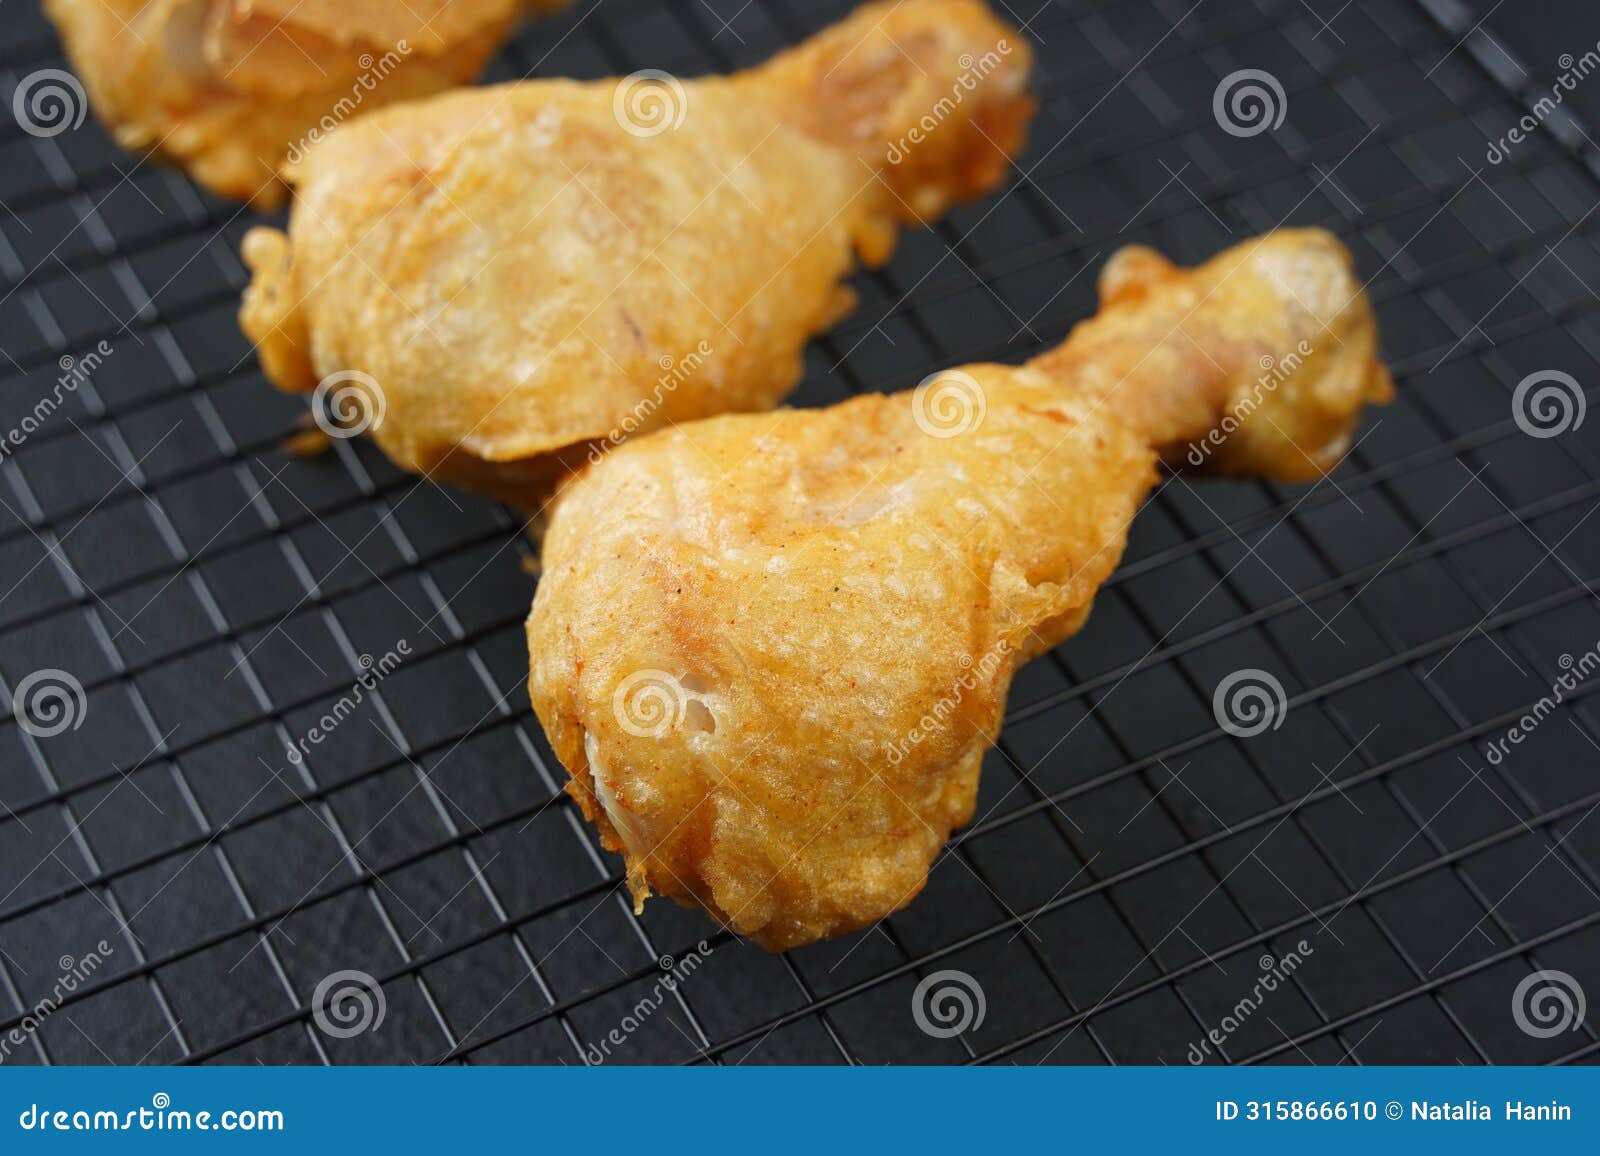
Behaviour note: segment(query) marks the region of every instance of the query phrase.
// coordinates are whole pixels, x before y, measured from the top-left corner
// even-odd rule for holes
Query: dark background
[[[1600,7],[1578,0],[1511,0],[1498,4],[1491,0],[1473,0],[1467,6],[1475,22],[1481,19],[1484,30],[1516,57],[1530,84],[1549,86],[1560,72],[1559,57],[1564,53],[1582,54],[1581,44],[1593,49],[1600,40]],[[1600,91],[1591,91],[1588,85],[1581,85],[1567,98],[1589,124],[1600,122]]]
[[[521,693],[530,550],[508,510],[400,475],[365,441],[307,460],[281,451],[305,406],[268,388],[236,327],[239,237],[257,218],[115,148],[93,124],[42,142],[0,121],[0,428],[12,428],[56,379],[59,361],[111,338],[116,353],[61,413],[0,466],[0,695],[43,667],[68,669],[88,690],[82,728],[37,740],[0,716],[0,1030],[17,1026],[71,958],[107,939],[112,962],[5,1062],[576,1062],[656,985],[660,958],[712,943],[706,965],[615,1054],[618,1061],[1179,1063],[1231,1011],[1268,961],[1308,943],[1307,963],[1210,1058],[1287,1063],[1596,1062],[1596,1015],[1549,1039],[1518,1028],[1513,992],[1538,970],[1568,972],[1600,1007],[1600,747],[1592,696],[1579,692],[1500,766],[1482,755],[1599,636],[1600,418],[1551,440],[1527,437],[1512,418],[1512,389],[1529,373],[1561,369],[1594,393],[1600,276],[1593,147],[1542,132],[1494,167],[1483,151],[1524,113],[1494,44],[1412,1],[1039,0],[1011,7],[1037,40],[1040,111],[1011,187],[904,241],[888,269],[856,277],[861,309],[812,348],[797,405],[910,386],[944,365],[1028,357],[1094,309],[1093,274],[1120,244],[1147,242],[1188,263],[1285,221],[1337,230],[1370,284],[1400,396],[1370,418],[1336,478],[1313,488],[1171,479],[1143,515],[1085,633],[1019,674],[1000,747],[987,759],[979,815],[908,909],[864,934],[775,958],[717,933],[701,916],[658,902],[633,918],[612,859],[557,792],[562,776]],[[750,64],[846,12],[845,0],[605,0],[600,8],[527,27],[490,74],[598,77],[653,66],[686,75]],[[1506,3],[1485,26],[1548,84],[1555,56],[1593,47],[1592,12]],[[1220,79],[1247,67],[1271,71],[1289,95],[1282,127],[1244,140],[1221,131],[1210,109]],[[281,751],[402,636],[416,653],[302,768],[285,767]],[[311,996],[328,975],[353,968],[377,977],[388,1009],[381,1028],[345,1041],[314,1025]],[[1212,711],[1213,688],[1241,668],[1270,671],[1288,695],[1282,726],[1249,739],[1224,732]],[[986,1018],[955,1039],[927,1035],[912,1012],[917,987],[947,969],[967,973],[986,993]],[[52,32],[27,0],[6,0],[0,20],[0,97],[31,71],[63,64]],[[1592,110],[1600,76],[1570,103]]]

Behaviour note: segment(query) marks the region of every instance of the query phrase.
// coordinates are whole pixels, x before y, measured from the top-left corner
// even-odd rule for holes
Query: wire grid
[[[861,309],[813,347],[797,405],[911,385],[942,365],[1027,358],[1093,309],[1092,275],[1117,245],[1143,240],[1186,262],[1280,223],[1328,225],[1351,245],[1378,308],[1400,398],[1369,419],[1338,475],[1312,488],[1164,477],[1084,633],[1020,674],[972,827],[958,836],[911,907],[861,935],[772,957],[663,902],[633,916],[617,868],[557,789],[562,776],[524,699],[528,548],[508,511],[401,476],[364,442],[307,461],[279,450],[302,406],[267,389],[231,317],[245,276],[235,253],[250,214],[205,197],[173,173],[119,153],[92,125],[45,140],[0,127],[2,424],[11,428],[102,337],[114,352],[1,467],[0,691],[47,667],[69,670],[86,689],[85,726],[44,738],[0,722],[0,1036],[22,1025],[65,967],[106,943],[107,967],[61,1001],[5,1062],[1186,1062],[1274,961],[1303,951],[1303,965],[1202,1057],[1207,1062],[1594,1062],[1600,1047],[1593,1018],[1549,1039],[1518,1030],[1512,992],[1533,971],[1558,969],[1600,994],[1600,839],[1596,720],[1587,682],[1499,764],[1483,755],[1595,640],[1600,422],[1533,439],[1513,420],[1512,387],[1535,370],[1592,378],[1596,346],[1596,150],[1564,120],[1489,165],[1484,151],[1525,109],[1500,49],[1451,4],[1007,2],[1035,43],[1041,111],[1010,186],[904,243],[888,269],[858,278]],[[725,70],[754,62],[846,13],[847,2],[602,0],[524,30],[493,77]],[[1284,123],[1248,138],[1223,132],[1211,104],[1219,79],[1245,68],[1266,70],[1284,89]],[[1212,691],[1236,669],[1269,671],[1289,696],[1279,727],[1244,739],[1218,726]],[[312,1015],[319,983],[353,969],[382,985],[382,1025],[347,1039]],[[406,640],[412,653],[299,768],[282,758],[374,658]],[[913,1004],[952,970],[983,992],[984,1017],[955,1036],[923,1030]],[[26,5],[0,50],[9,82],[62,61],[48,26]],[[662,998],[664,957],[699,966]]]

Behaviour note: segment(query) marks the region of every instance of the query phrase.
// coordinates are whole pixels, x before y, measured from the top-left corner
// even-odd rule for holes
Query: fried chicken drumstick
[[[872,5],[753,71],[684,82],[660,74],[589,83],[539,80],[460,92],[368,116],[328,137],[289,173],[297,195],[289,232],[253,230],[243,252],[255,275],[241,318],[269,376],[285,390],[310,390],[336,372],[364,374],[361,413],[381,413],[371,432],[402,467],[484,489],[535,509],[568,464],[631,433],[711,414],[770,408],[799,381],[804,344],[852,306],[844,279],[855,255],[874,265],[889,257],[900,221],[920,222],[991,188],[1004,173],[1029,115],[1027,43],[978,0],[892,0]]]
[[[215,193],[270,209],[282,201],[285,189],[277,177],[280,167],[315,137],[354,116],[391,102],[428,96],[474,79],[525,12],[555,10],[568,0],[176,0],[44,0],[46,8],[92,98],[92,104],[121,145],[132,150],[158,149]]]
[[[972,819],[982,756],[996,738],[1014,669],[1075,633],[1120,557],[1131,518],[1155,480],[1158,456],[1181,460],[1203,443],[1215,468],[1290,480],[1316,476],[1340,457],[1364,404],[1389,398],[1373,316],[1342,245],[1323,231],[1293,229],[1241,244],[1188,271],[1145,248],[1121,250],[1100,277],[1101,309],[1058,348],[1019,368],[982,363],[939,375],[909,393],[863,396],[831,408],[712,418],[628,442],[567,484],[556,498],[528,630],[533,705],[571,779],[568,789],[625,864],[636,903],[657,892],[703,908],[724,925],[774,950],[864,927],[914,898],[952,830]]]

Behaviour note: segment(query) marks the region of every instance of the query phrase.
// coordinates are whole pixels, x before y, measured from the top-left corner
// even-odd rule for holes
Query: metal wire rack
[[[1187,262],[1277,224],[1325,224],[1350,243],[1377,303],[1400,398],[1371,417],[1338,475],[1312,488],[1166,477],[1084,634],[1022,672],[972,827],[958,837],[915,904],[871,932],[772,957],[665,903],[633,916],[617,871],[558,789],[561,775],[522,693],[529,548],[507,510],[400,475],[364,443],[306,461],[280,449],[302,406],[268,389],[231,317],[245,277],[236,252],[251,214],[205,197],[172,172],[121,153],[92,125],[43,139],[0,124],[0,427],[17,428],[63,372],[105,347],[89,378],[0,465],[0,689],[8,699],[39,669],[67,670],[85,690],[82,726],[42,737],[0,720],[0,1035],[28,1028],[5,1062],[1190,1062],[1258,1062],[1592,1062],[1600,1055],[1597,1020],[1578,1018],[1557,1036],[1522,1030],[1512,1003],[1526,976],[1558,970],[1600,1000],[1600,725],[1585,681],[1499,762],[1484,756],[1600,638],[1600,421],[1535,438],[1516,420],[1514,387],[1538,371],[1593,381],[1600,309],[1600,150],[1564,111],[1492,163],[1485,149],[1531,109],[1520,72],[1452,0],[1192,4],[1187,0],[1003,0],[1037,45],[1040,116],[1008,189],[905,241],[888,269],[858,278],[859,312],[813,348],[798,405],[911,385],[936,368],[981,359],[1022,360],[1093,309],[1092,274],[1117,245],[1144,240]],[[584,0],[567,16],[530,25],[502,57],[492,78],[723,70],[751,63],[844,14],[847,0]],[[1211,696],[1228,672],[1266,670],[1286,689],[1278,727],[1243,738],[1219,726]],[[1226,132],[1212,105],[1220,80],[1246,68],[1271,75],[1284,120],[1248,137]],[[412,652],[298,768],[282,751],[401,638]],[[19,3],[0,45],[4,90],[63,60],[44,19]],[[383,1019],[355,1035],[321,1021],[323,981],[352,970],[374,977]],[[952,1035],[915,1013],[920,991],[955,970],[980,993],[983,1012]],[[1301,964],[1241,1016],[1251,985],[1293,954]],[[58,979],[94,954],[98,970],[63,994]],[[693,959],[694,971],[663,994],[662,976]]]

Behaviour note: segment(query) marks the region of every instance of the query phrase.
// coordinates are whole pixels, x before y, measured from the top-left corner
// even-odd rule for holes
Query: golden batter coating
[[[1158,448],[1183,458],[1182,442],[1239,423],[1216,451],[1229,468],[1292,478],[1333,462],[1365,404],[1390,396],[1372,315],[1343,247],[1325,232],[1290,230],[1243,244],[1192,270],[1179,270],[1144,248],[1118,253],[1101,277],[1102,311],[1054,351],[1021,368],[969,364],[903,394],[863,396],[831,408],[712,418],[628,442],[564,486],[554,505],[528,631],[533,705],[571,779],[568,789],[625,864],[636,902],[656,892],[696,906],[767,948],[782,949],[859,928],[898,910],[916,896],[952,830],[972,819],[982,754],[995,741],[1014,669],[1075,633],[1122,552],[1129,523],[1157,475]]]
[[[799,381],[804,344],[853,305],[843,280],[857,256],[872,264],[888,259],[900,221],[919,222],[992,187],[1005,172],[1029,114],[1027,43],[978,0],[885,0],[746,73],[681,82],[661,74],[590,83],[535,81],[464,91],[369,116],[335,134],[290,173],[297,195],[289,232],[253,230],[243,252],[255,275],[240,319],[270,377],[285,390],[310,390],[334,373],[357,371],[378,443],[402,467],[482,488],[535,509],[569,463],[632,433],[716,413],[770,408]]]
[[[280,167],[318,136],[350,118],[391,102],[427,96],[472,80],[495,53],[523,11],[553,10],[566,0],[174,0],[45,0],[45,6],[92,98],[94,108],[124,148],[160,150],[214,192],[269,208],[281,202],[285,189],[277,177]]]

